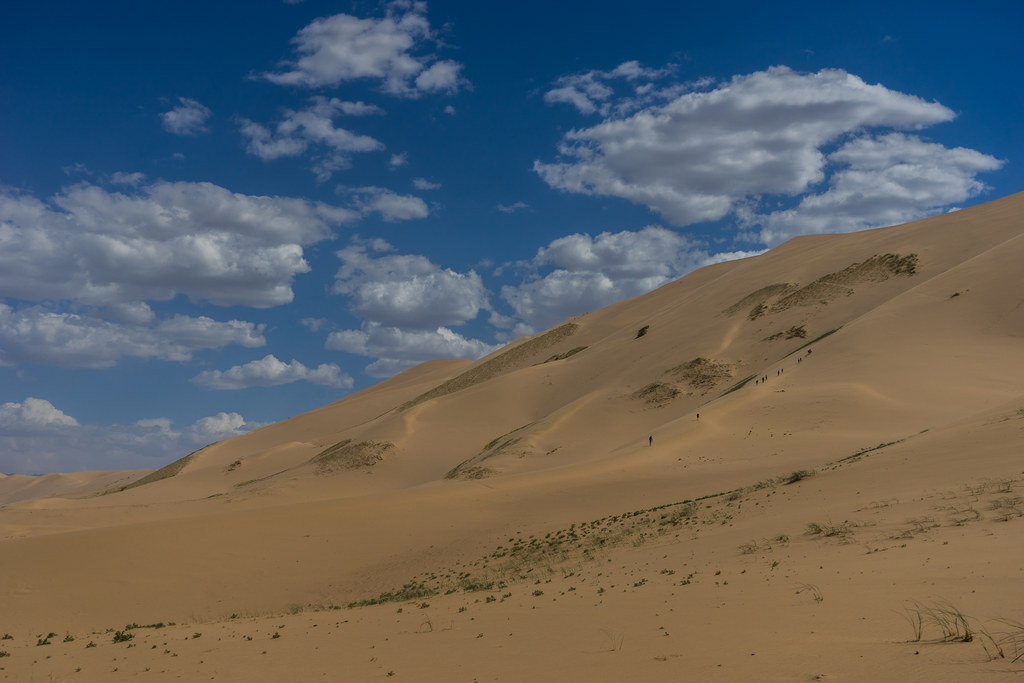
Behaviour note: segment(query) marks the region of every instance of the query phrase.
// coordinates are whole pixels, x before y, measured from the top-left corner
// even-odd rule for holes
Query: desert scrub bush
[[[997,519],[1001,521],[1008,521],[1014,518],[1024,516],[1024,499],[1020,496],[1007,496],[995,499],[991,503],[991,508],[998,513]]]
[[[635,339],[636,338],[640,338],[646,335],[649,329],[649,325],[645,325],[637,331]]]
[[[114,633],[112,643],[119,643],[131,641],[134,637],[134,635],[126,630],[119,630]]]
[[[823,524],[812,522],[807,524],[807,533],[810,535],[819,535],[827,537],[845,536],[851,533],[851,526],[849,522],[845,521],[837,524],[829,521]]]
[[[798,470],[791,473],[790,475],[783,477],[783,483],[787,485],[791,485],[811,476],[813,476],[814,472],[809,470]]]

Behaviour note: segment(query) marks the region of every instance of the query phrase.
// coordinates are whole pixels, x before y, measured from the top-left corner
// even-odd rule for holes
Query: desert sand
[[[571,320],[478,361],[433,361],[327,406],[201,450],[158,471],[83,473],[0,479],[0,679],[16,681],[220,680],[593,681],[1010,681],[1024,674],[1024,193],[979,206],[895,227],[850,234],[800,237],[758,257],[708,266],[656,291]]]

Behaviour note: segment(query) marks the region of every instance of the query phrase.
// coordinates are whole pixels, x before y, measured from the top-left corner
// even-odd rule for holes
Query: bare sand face
[[[0,677],[6,680],[377,680],[1018,680],[1024,667],[1024,311],[1019,264],[1024,262],[1024,194],[904,226],[854,234],[799,238],[759,257],[705,268],[649,294],[579,318],[476,362],[432,362],[321,409],[209,447],[157,473],[86,473],[0,480]]]

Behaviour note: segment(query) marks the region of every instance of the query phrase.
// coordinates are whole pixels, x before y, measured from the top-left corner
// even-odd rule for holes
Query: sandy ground
[[[1019,264],[1024,261],[1024,194],[988,204],[899,227],[854,234],[799,238],[760,257],[708,267],[650,294],[568,321],[571,327],[522,341],[479,362],[435,361],[313,412],[210,447],[159,473],[88,473],[0,478],[0,680],[503,680],[779,680],[1019,680],[1024,673],[1024,311]]]

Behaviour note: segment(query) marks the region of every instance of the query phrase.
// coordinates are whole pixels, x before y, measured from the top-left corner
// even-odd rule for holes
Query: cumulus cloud
[[[845,163],[844,155],[830,158],[825,149],[847,138],[850,144],[867,137],[871,128],[887,132],[913,130],[954,119],[954,113],[943,105],[866,82],[838,68],[806,74],[781,66],[739,77],[711,87],[670,87],[646,92],[646,97],[673,95],[666,103],[647,106],[627,115],[616,113],[613,100],[600,88],[575,84],[575,93],[552,95],[549,102],[586,98],[573,103],[582,111],[595,108],[603,100],[610,114],[599,124],[566,133],[560,145],[561,160],[551,163],[536,161],[533,169],[552,187],[568,192],[623,198],[654,210],[675,226],[717,220],[766,195],[796,196],[812,190],[826,179],[831,164]],[[919,167],[937,175],[968,176],[985,169],[985,163],[959,163],[937,145],[919,157]],[[834,180],[846,184],[852,176]],[[840,195],[832,192],[830,200],[838,200]]]
[[[553,326],[572,316],[599,309],[621,300],[648,292],[695,269],[718,261],[749,256],[757,252],[736,252],[714,256],[681,234],[656,226],[648,226],[638,231],[604,232],[597,235],[575,234],[557,239],[539,250],[531,261],[520,265],[528,274],[521,285],[502,287],[502,297],[528,326],[517,330],[525,334]]]
[[[437,41],[426,17],[426,2],[391,3],[384,17],[364,19],[346,14],[318,18],[300,30],[292,40],[295,55],[293,59],[283,62],[279,70],[262,74],[263,78],[278,85],[309,88],[334,87],[346,82],[365,79],[379,82],[382,92],[403,97],[416,97],[426,93],[440,92],[455,93],[465,82],[460,74],[462,65],[452,60],[440,60],[428,48]]]
[[[322,364],[314,368],[309,368],[296,360],[286,364],[271,354],[240,366],[235,366],[225,371],[205,371],[191,379],[194,383],[214,389],[242,389],[255,386],[268,387],[300,381],[305,381],[339,389],[350,389],[353,385],[353,379],[342,372],[336,364]]]
[[[312,153],[314,173],[321,182],[327,180],[335,171],[349,167],[351,154],[384,150],[384,144],[369,136],[359,134],[334,126],[334,119],[343,114],[350,116],[364,116],[383,113],[379,108],[359,102],[350,102],[319,96],[310,99],[311,105],[301,110],[285,110],[282,119],[273,130],[261,124],[245,119],[240,119],[240,132],[246,140],[246,151],[266,161]]]
[[[529,208],[529,205],[521,201],[518,201],[510,205],[498,204],[496,208],[500,212],[510,214],[517,212],[517,211]]]
[[[205,317],[196,318],[180,315],[162,321],[146,320],[115,322],[94,316],[52,311],[37,306],[18,310],[0,302],[0,365],[23,363],[45,363],[70,367],[110,367],[123,357],[178,361],[189,361],[195,351],[235,345],[253,348],[265,345],[263,326],[237,320],[221,322]]]
[[[354,211],[299,199],[238,194],[210,183],[170,182],[158,181],[125,193],[111,191],[85,182],[65,188],[48,202],[0,188],[0,296],[31,301],[62,300],[99,305],[170,299],[179,294],[220,305],[275,306],[292,301],[292,278],[309,270],[302,247],[332,236],[332,227],[359,217]]]
[[[0,405],[0,434],[10,435],[15,434],[29,434],[61,427],[76,427],[80,424],[73,418],[55,407],[47,400],[29,397],[20,403],[8,402]]]
[[[27,398],[19,403],[13,402],[0,405],[0,472],[32,474],[89,470],[158,468],[213,442],[241,434],[265,425],[246,421],[239,413],[221,413],[201,418],[182,429],[175,429],[171,420],[166,418],[143,419],[131,425],[93,425],[81,423],[44,399]]]
[[[170,110],[160,114],[162,125],[165,130],[176,135],[189,136],[210,131],[206,124],[211,114],[211,110],[194,99],[183,97],[178,97],[179,104]]]
[[[401,195],[387,189],[374,186],[358,187],[351,187],[339,186],[336,191],[349,194],[352,199],[352,208],[362,215],[378,214],[384,221],[391,222],[424,218],[429,215],[429,209],[427,205],[421,198],[411,195]]]
[[[560,77],[553,88],[544,93],[543,100],[549,104],[570,104],[583,114],[599,113],[606,116],[614,112],[621,113],[637,108],[650,101],[668,96],[666,92],[652,87],[652,83],[674,73],[676,69],[674,65],[658,68],[643,67],[638,61],[626,61],[611,71],[593,70]],[[628,92],[622,96],[616,96],[621,90],[622,84],[626,84]]]
[[[422,191],[436,190],[441,188],[441,184],[433,182],[423,178],[414,178],[412,182],[415,188]]]
[[[440,358],[459,358],[475,360],[498,349],[502,345],[491,345],[475,339],[467,338],[444,326],[433,329],[412,330],[386,326],[373,322],[365,324],[361,330],[344,330],[333,332],[327,337],[326,348],[378,359],[365,368],[366,373],[372,377],[382,378],[391,376],[425,361]]]
[[[831,175],[827,191],[803,197],[796,208],[762,215],[746,216],[746,223],[760,226],[759,240],[770,246],[800,234],[847,232],[902,223],[938,213],[947,205],[976,196],[987,188],[975,177],[978,173],[999,169],[1004,162],[976,151],[960,147],[952,149],[909,135],[895,133],[878,137],[865,136],[850,141],[828,156],[829,163],[840,168]]]
[[[336,253],[342,263],[331,292],[348,296],[352,312],[364,319],[389,327],[432,330],[445,325],[457,325],[474,319],[481,309],[488,308],[487,292],[479,275],[475,272],[461,273],[435,265],[425,257],[417,255],[379,254],[392,251],[392,247],[381,239],[367,244],[354,244]]]

